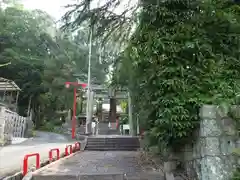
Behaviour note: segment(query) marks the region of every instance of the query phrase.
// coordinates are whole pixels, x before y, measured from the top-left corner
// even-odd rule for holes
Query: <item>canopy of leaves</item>
[[[93,0],[82,0],[75,3],[76,4],[71,4],[67,6],[68,11],[62,18],[64,24],[62,28],[66,30],[66,29],[70,29],[73,31],[78,30],[82,25],[82,24],[87,22],[90,26],[94,27],[94,37],[100,37],[105,43],[105,40],[120,41],[127,40],[132,30],[134,24],[136,20],[135,15],[137,14],[138,6],[137,0],[110,0],[106,1],[98,0],[99,1]]]
[[[154,0],[146,2],[142,1],[142,10],[139,16],[139,24],[127,48],[119,59],[116,68],[116,72],[113,80],[115,84],[126,86],[133,92],[134,99],[135,111],[140,114],[141,120],[145,126],[152,143],[160,145],[165,142],[166,145],[173,146],[183,138],[189,136],[193,128],[198,125],[198,115],[199,107],[203,104],[219,104],[223,102],[232,103],[239,91],[240,41],[240,9],[238,5],[228,1],[187,1],[183,0],[179,1],[172,0],[168,1],[159,1]]]
[[[64,33],[57,29],[51,17],[46,13],[39,10],[29,11],[23,9],[18,6],[12,5],[4,9],[0,9],[0,65],[11,62],[8,66],[1,66],[0,71],[0,76],[14,81],[19,85],[22,90],[19,97],[19,114],[26,115],[29,99],[32,101],[31,107],[35,113],[34,121],[40,125],[44,119],[53,119],[57,111],[65,110],[72,107],[73,90],[65,88],[64,83],[67,81],[76,81],[76,77],[85,83],[87,80],[88,54],[88,28],[79,29],[78,34]],[[108,69],[110,63],[106,60],[99,62],[100,57],[99,48],[95,42],[92,49],[92,72],[93,78],[92,82],[101,84],[105,82]]]

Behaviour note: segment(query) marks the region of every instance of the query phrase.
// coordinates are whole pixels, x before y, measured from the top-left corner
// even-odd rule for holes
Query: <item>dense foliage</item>
[[[233,180],[239,180],[240,178],[240,169],[238,168],[234,173],[232,178],[230,179]]]
[[[37,126],[41,126],[45,120],[53,120],[60,117],[58,113],[72,108],[73,89],[66,89],[64,83],[67,81],[76,81],[76,77],[82,81],[87,83],[88,51],[88,27],[84,26],[75,34],[62,32],[55,27],[54,20],[47,14],[39,10],[30,11],[24,10],[22,6],[9,4],[7,8],[0,8],[0,65],[2,65],[0,72],[0,76],[14,81],[22,90],[19,97],[19,114],[26,116],[29,100],[31,100],[31,108],[34,112],[34,120]],[[103,60],[99,63],[99,48],[95,42],[92,49],[92,78],[92,82],[97,83],[104,83],[109,66],[108,59],[101,57]],[[6,65],[9,61],[12,64]]]
[[[121,2],[117,0],[110,0],[96,8],[87,9],[93,0],[82,0],[80,4],[75,4],[73,10],[64,16],[64,20],[67,20],[66,26],[75,30],[80,25],[87,20],[92,20],[95,24],[100,35],[115,36],[114,32],[119,31],[127,39],[132,31],[132,35],[129,41],[124,42],[126,47],[119,57],[115,61],[114,71],[112,85],[128,88],[133,96],[134,111],[140,118],[141,123],[147,132],[151,145],[157,145],[160,147],[172,146],[176,145],[186,137],[192,134],[192,130],[199,124],[198,117],[199,109],[203,103],[211,104],[232,103],[239,94],[240,38],[240,9],[238,4],[228,0],[199,1],[175,0],[166,1],[152,0],[142,0],[135,6],[127,7],[126,11],[119,14],[112,12]],[[132,27],[132,22],[137,22],[137,27],[133,32]],[[128,32],[124,31],[123,26],[131,25],[131,30],[125,28]],[[126,16],[129,11],[139,13],[133,13],[133,16]],[[75,14],[77,17],[74,21],[70,21],[73,17]],[[110,17],[105,15],[110,13]]]
[[[112,11],[122,2],[118,0],[110,0],[98,7],[89,9],[92,0],[83,0],[76,4],[68,7],[73,9],[64,15],[63,19],[65,23],[64,29],[70,28],[78,33],[74,36],[56,31],[50,18],[40,12],[29,12],[14,8],[8,8],[2,11],[2,24],[8,24],[2,27],[0,32],[2,39],[0,55],[3,63],[11,61],[12,65],[2,67],[0,75],[14,80],[24,89],[19,104],[26,108],[28,98],[33,97],[35,111],[39,110],[45,114],[49,114],[53,111],[65,109],[71,101],[62,84],[67,80],[75,80],[74,74],[87,74],[87,31],[80,28],[90,22],[94,25],[94,36],[98,36],[100,41],[108,39],[112,42],[106,46],[110,50],[116,40],[114,47],[118,52],[124,49],[119,57],[114,62],[114,71],[112,79],[112,85],[127,88],[131,91],[134,107],[134,113],[140,117],[140,122],[147,132],[151,145],[158,145],[159,147],[174,146],[184,138],[191,135],[192,131],[199,123],[198,118],[199,108],[203,103],[211,104],[232,103],[239,92],[240,26],[240,9],[238,4],[228,0],[199,1],[175,0],[166,1],[152,0],[141,0],[136,6],[132,6],[118,15]],[[93,48],[94,66],[93,73],[98,82],[103,82],[105,76],[104,71],[113,60],[115,55],[106,52],[108,61],[99,64],[98,57],[98,49],[95,43]],[[127,40],[132,33],[130,40],[124,42],[125,48],[119,46],[118,40]],[[134,22],[138,26],[132,31]]]
[[[153,144],[174,146],[181,139],[190,135],[192,129],[198,125],[198,114],[199,108],[203,103],[212,104],[218,104],[225,102],[231,103],[239,92],[239,69],[240,25],[239,6],[229,1],[195,1],[191,2],[182,0],[184,1],[162,1],[157,3],[143,2],[143,8],[139,18],[139,25],[133,36],[118,65],[118,72],[115,77],[115,82],[127,85],[133,93],[136,108],[135,111],[141,114],[142,119],[152,143]]]

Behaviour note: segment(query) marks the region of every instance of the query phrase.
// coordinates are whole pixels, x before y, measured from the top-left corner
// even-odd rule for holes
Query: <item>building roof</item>
[[[14,81],[10,80],[0,77],[0,91],[21,91],[21,90]]]

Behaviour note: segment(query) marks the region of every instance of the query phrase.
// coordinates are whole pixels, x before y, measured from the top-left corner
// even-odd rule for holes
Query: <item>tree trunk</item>
[[[99,104],[99,114],[98,115],[99,121],[102,121],[102,116],[103,112],[102,105],[102,100]]]
[[[78,101],[79,103],[79,114],[82,114],[83,112],[83,94],[81,90],[79,93],[80,100]]]
[[[109,117],[109,121],[112,122],[116,122],[116,112],[117,114],[116,109],[116,93],[114,90],[113,95],[110,99],[110,104]]]

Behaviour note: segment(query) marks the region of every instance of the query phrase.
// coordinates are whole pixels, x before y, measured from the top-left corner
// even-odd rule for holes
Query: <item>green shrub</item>
[[[157,1],[143,1],[143,8],[139,16],[139,25],[132,37],[127,48],[124,51],[120,68],[116,77],[116,82],[126,86],[130,89],[134,106],[134,112],[138,113],[140,118],[141,124],[145,124],[144,127],[152,145],[157,145],[162,149],[168,147],[178,148],[187,137],[191,137],[194,130],[199,124],[199,109],[204,104],[220,104],[224,103],[231,104],[236,96],[236,92],[240,92],[238,79],[240,74],[238,66],[240,65],[239,56],[239,43],[235,43],[240,38],[240,23],[239,8],[230,4],[226,1],[215,0],[211,1],[173,1],[161,1],[153,3]],[[230,30],[226,30],[228,26]]]
[[[238,167],[235,171],[231,180],[240,180],[240,167]]]

